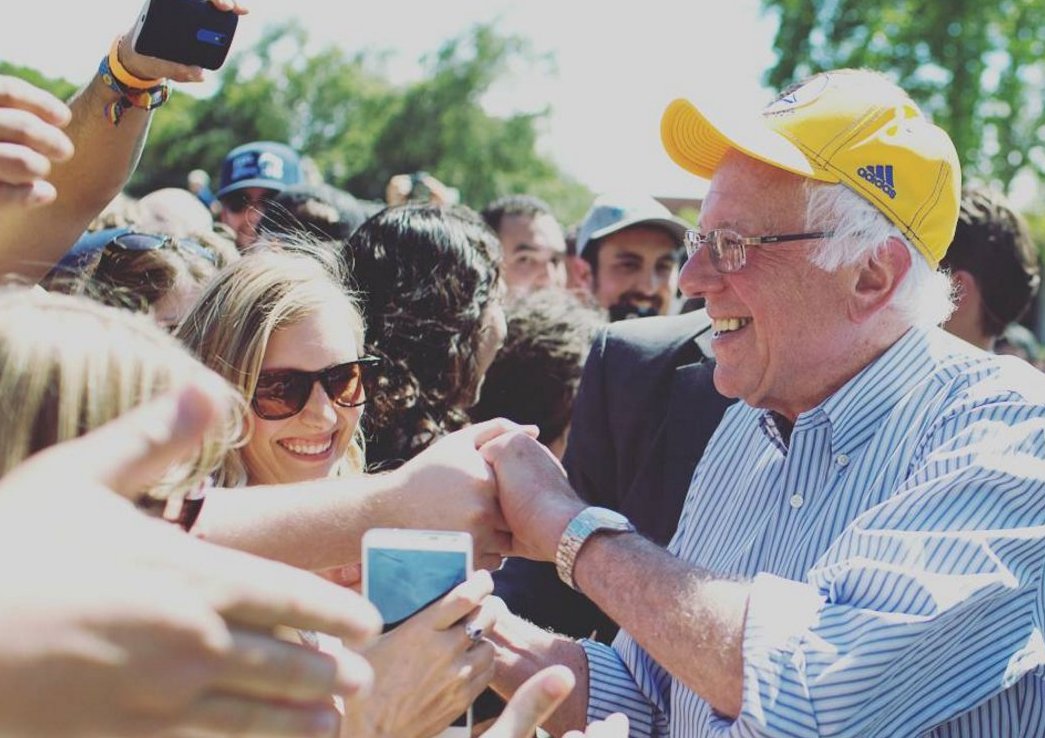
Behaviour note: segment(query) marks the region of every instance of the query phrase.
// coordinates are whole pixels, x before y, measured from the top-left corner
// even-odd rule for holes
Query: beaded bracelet
[[[114,42],[108,56],[104,57],[99,66],[99,75],[104,83],[115,92],[119,94],[117,101],[106,105],[104,111],[106,118],[114,125],[118,125],[125,111],[133,107],[148,111],[163,105],[170,97],[170,84],[164,80],[142,80],[129,73],[118,60],[117,51],[120,38]]]

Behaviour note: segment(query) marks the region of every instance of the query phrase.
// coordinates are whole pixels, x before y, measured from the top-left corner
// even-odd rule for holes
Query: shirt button
[[[797,509],[801,507],[804,503],[804,499],[802,495],[797,493],[790,496],[789,503],[792,508]]]
[[[849,461],[849,457],[846,454],[842,453],[836,456],[835,460],[838,465],[844,467],[848,465]]]

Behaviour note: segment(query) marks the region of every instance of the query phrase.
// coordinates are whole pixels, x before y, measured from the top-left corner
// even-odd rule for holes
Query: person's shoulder
[[[1045,375],[1030,364],[1017,357],[993,354],[973,346],[941,329],[936,329],[929,333],[927,344],[934,363],[934,379],[946,387],[949,394],[955,399],[969,400],[975,398],[982,402],[990,398],[1015,400],[1034,405],[1045,405]]]

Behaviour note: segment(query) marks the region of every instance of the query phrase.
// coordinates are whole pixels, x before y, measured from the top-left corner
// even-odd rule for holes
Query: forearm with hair
[[[57,189],[57,199],[49,205],[31,209],[9,208],[0,219],[0,274],[15,273],[34,280],[41,278],[73,244],[95,216],[121,191],[136,167],[146,139],[151,113],[137,109],[127,110],[116,127],[104,115],[105,106],[117,100],[117,95],[96,76],[69,101],[72,118],[65,131],[75,145],[75,154],[69,161],[54,165],[48,179]]]
[[[403,483],[395,473],[345,477],[294,484],[209,490],[200,515],[191,531],[193,535],[218,544],[314,571],[359,562],[362,535],[371,527],[410,527],[402,513],[410,508]]]
[[[746,583],[715,578],[711,573],[686,563],[637,534],[595,536],[584,545],[577,559],[575,577],[582,590],[641,645],[655,661],[677,680],[702,697],[720,714],[735,717],[740,711],[743,676],[742,645],[749,587]]]

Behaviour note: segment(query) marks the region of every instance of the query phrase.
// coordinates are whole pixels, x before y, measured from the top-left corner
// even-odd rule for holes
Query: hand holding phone
[[[355,733],[365,734],[369,725],[381,724],[389,734],[405,737],[467,738],[471,731],[471,713],[465,709],[493,677],[493,647],[480,636],[491,629],[502,606],[498,600],[488,598],[493,586],[489,573],[482,571],[470,575],[472,543],[470,534],[455,532],[378,529],[368,531],[363,540],[363,591],[386,620],[386,633],[364,653],[375,670],[375,685],[368,697],[348,706],[345,719],[357,722]]]
[[[230,49],[238,22],[239,13],[243,12],[235,2],[204,0],[146,0],[132,34],[132,47],[136,53],[189,66],[194,66],[214,70],[222,66]]]

